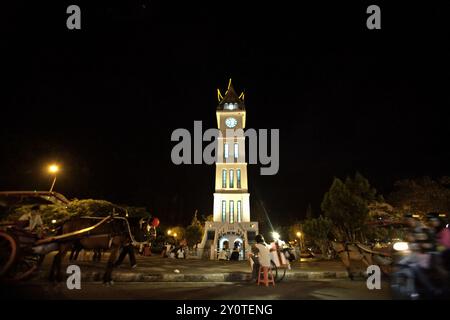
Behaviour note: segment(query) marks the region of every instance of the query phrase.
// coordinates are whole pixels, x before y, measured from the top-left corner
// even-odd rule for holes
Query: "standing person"
[[[172,245],[168,242],[167,243],[166,241],[165,246],[162,253],[162,257],[170,257],[170,253],[172,249]]]
[[[128,256],[129,254],[129,259],[131,268],[136,268],[137,266],[134,250],[134,247],[131,241],[129,243],[125,244],[122,248],[119,256],[117,260],[114,265],[116,267],[118,267],[123,261],[127,254]]]

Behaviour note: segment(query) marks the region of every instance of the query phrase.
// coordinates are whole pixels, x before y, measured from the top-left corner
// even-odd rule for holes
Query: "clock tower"
[[[244,101],[244,93],[238,95],[235,91],[230,80],[224,96],[218,88],[218,105],[216,111],[217,125],[221,133],[217,140],[217,147],[215,175],[215,187],[213,211],[213,222],[206,222],[204,238],[199,248],[203,248],[203,255],[209,255],[211,259],[216,259],[219,253],[228,245],[231,251],[236,244],[240,249],[240,259],[246,259],[252,242],[258,231],[258,222],[251,222],[250,215],[250,195],[248,191],[247,166],[245,154],[245,138],[244,131],[246,123],[246,111]]]

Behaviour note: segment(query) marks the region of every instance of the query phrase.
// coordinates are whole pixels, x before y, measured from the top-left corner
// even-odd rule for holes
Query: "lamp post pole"
[[[301,232],[297,232],[297,234],[296,234],[299,239],[299,243],[300,255],[301,255],[303,247],[302,240],[302,234]]]
[[[53,192],[53,189],[55,185],[56,181],[56,173],[55,175],[50,189],[50,192]]]
[[[59,166],[55,164],[53,164],[48,167],[49,174],[50,173],[54,175],[54,178],[49,192],[53,192],[54,187],[56,182],[57,174],[57,173],[59,170]]]

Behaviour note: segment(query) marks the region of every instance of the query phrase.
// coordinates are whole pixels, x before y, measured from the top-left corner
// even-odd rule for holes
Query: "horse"
[[[77,261],[78,259],[79,253],[83,250],[83,246],[77,241],[73,246],[71,250],[71,253],[69,257],[69,261]],[[92,261],[95,262],[99,262],[101,261],[102,249],[95,249],[93,250],[92,251]]]
[[[376,251],[369,247],[365,245],[358,243],[347,243],[337,242],[331,241],[333,249],[340,258],[346,268],[347,271],[351,280],[355,279],[354,278],[350,268],[352,259],[354,261],[360,261],[364,263],[367,267],[375,264],[379,266],[381,270],[384,274],[390,274],[390,266],[392,263],[391,254],[387,252],[380,251]]]
[[[150,225],[148,220],[141,218],[129,218],[113,216],[110,220],[99,226],[80,238],[59,243],[58,251],[53,260],[49,276],[49,281],[62,281],[61,263],[69,249],[78,248],[89,250],[110,250],[110,255],[103,278],[103,283],[112,284],[112,273],[115,261],[119,251],[123,247],[131,243],[148,241],[150,237],[154,238],[156,234],[154,227]],[[61,230],[62,235],[84,229],[96,224],[99,218],[93,217],[76,217],[70,219],[63,224]]]

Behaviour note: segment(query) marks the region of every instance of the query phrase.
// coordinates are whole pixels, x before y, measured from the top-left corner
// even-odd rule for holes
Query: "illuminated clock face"
[[[225,120],[225,123],[228,128],[234,128],[237,124],[237,120],[234,118],[230,117]]]

